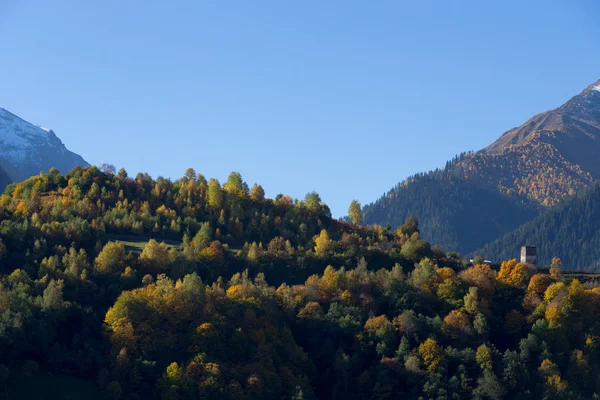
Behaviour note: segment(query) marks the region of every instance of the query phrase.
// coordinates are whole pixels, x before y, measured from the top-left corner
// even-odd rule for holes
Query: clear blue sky
[[[600,77],[600,4],[594,0],[534,1],[383,1],[371,2],[337,1],[160,1],[0,0],[0,105],[27,120],[53,129],[68,147],[93,164],[108,162],[127,169],[131,176],[140,171],[172,178],[180,177],[188,166],[223,181],[231,170],[240,171],[248,183],[260,182],[271,197],[280,192],[299,198],[315,189],[338,217],[344,214],[353,197],[367,204],[411,174],[441,166],[458,152],[483,148],[504,131],[525,121],[534,114],[559,105]]]

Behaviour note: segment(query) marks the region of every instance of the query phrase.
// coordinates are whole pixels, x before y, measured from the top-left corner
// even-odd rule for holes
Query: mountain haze
[[[600,80],[588,87],[559,108],[536,115],[524,124],[505,133],[495,142],[479,152],[464,154],[447,163],[446,167],[429,173],[416,175],[399,184],[378,200],[364,208],[365,222],[370,223],[399,225],[411,214],[419,219],[423,236],[449,250],[469,252],[513,229],[598,180],[600,175]]]
[[[85,166],[89,165],[82,157],[68,150],[52,130],[34,125],[26,121],[4,109],[0,107],[0,166],[13,181],[21,181],[42,171],[47,171],[53,167],[64,173],[69,171],[76,166]],[[0,187],[4,187],[2,178],[0,176]]]

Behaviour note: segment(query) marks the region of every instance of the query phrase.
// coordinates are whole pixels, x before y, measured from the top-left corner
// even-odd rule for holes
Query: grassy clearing
[[[161,242],[165,243],[169,248],[174,249],[178,251],[182,251],[182,242],[180,241],[166,239],[160,238],[154,238],[142,236],[128,235],[108,235],[108,241],[112,241],[121,243],[125,244],[126,250],[136,253],[141,253],[148,242],[153,239],[160,243]]]

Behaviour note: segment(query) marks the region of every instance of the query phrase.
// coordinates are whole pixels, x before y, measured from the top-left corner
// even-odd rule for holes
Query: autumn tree
[[[163,242],[159,243],[152,238],[145,246],[138,260],[144,265],[147,270],[158,273],[166,271],[175,256],[175,254],[171,252],[168,246]]]
[[[443,360],[444,353],[442,347],[438,345],[436,341],[430,338],[429,338],[419,346],[418,351],[425,365],[430,372],[436,372],[440,366]]]
[[[473,330],[471,324],[468,314],[463,310],[452,310],[444,319],[444,323],[442,327],[442,331],[447,335],[455,339],[462,339],[467,340],[469,336],[473,334]]]
[[[497,278],[497,280],[510,286],[525,288],[529,282],[529,279],[534,275],[536,271],[535,267],[524,263],[520,263],[515,259],[502,263]]]
[[[258,201],[263,201],[265,198],[265,192],[261,185],[255,184],[254,184],[250,192],[250,196],[253,200]]]
[[[331,253],[334,249],[334,245],[335,245],[334,241],[330,239],[328,232],[324,228],[314,240],[315,242],[315,247],[314,249],[316,254],[321,255],[326,255]]]
[[[550,270],[550,274],[553,278],[558,279],[562,278],[562,262],[560,258],[556,257],[554,257],[551,262]]]
[[[361,224],[363,220],[363,216],[362,212],[361,205],[358,201],[359,200],[352,200],[348,210],[348,215],[353,224],[357,225]]]
[[[123,271],[125,267],[125,247],[123,243],[119,242],[108,242],[103,248],[96,258],[94,263],[95,271],[102,274],[109,274]]]
[[[480,295],[490,297],[494,294],[496,283],[496,273],[491,269],[489,265],[483,264],[478,264],[463,271],[458,275],[461,279],[469,284],[478,288]]]

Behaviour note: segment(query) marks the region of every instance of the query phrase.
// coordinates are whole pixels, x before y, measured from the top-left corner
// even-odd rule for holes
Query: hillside
[[[498,272],[485,265],[471,265],[421,240],[417,222],[410,220],[393,233],[379,227],[362,227],[336,221],[315,192],[298,202],[284,195],[268,200],[259,184],[249,188],[239,173],[232,173],[224,184],[189,170],[179,180],[153,179],[142,173],[131,179],[123,169],[114,175],[89,166],[62,175],[55,169],[8,187],[0,200],[0,388],[8,396],[56,396],[122,399],[275,399],[502,398],[593,398],[600,390],[592,374],[600,368],[600,357],[594,344],[600,332],[596,316],[600,308],[600,295],[592,279],[585,285],[556,273],[548,276],[515,261],[503,262]]]
[[[0,167],[4,169],[13,181],[17,182],[38,174],[42,171],[46,172],[53,167],[64,173],[69,171],[76,166],[85,166],[89,165],[82,157],[68,150],[52,130],[36,126],[0,107]],[[0,189],[5,187],[0,183]]]
[[[435,241],[444,248],[467,253],[483,245],[487,240],[496,238],[576,193],[600,178],[600,91],[600,81],[592,85],[560,107],[534,117],[521,126],[505,133],[492,145],[476,153],[466,153],[447,163],[444,169],[414,176],[399,184],[377,201],[364,207],[365,221],[369,223],[398,226],[411,214],[419,219],[424,238]],[[465,188],[460,191],[453,190],[458,186]]]
[[[412,215],[418,218],[422,235],[433,243],[440,244],[442,248],[461,252],[465,252],[470,248],[483,245],[493,240],[503,233],[511,230],[537,215],[539,209],[533,204],[527,205],[485,185],[479,185],[459,174],[462,167],[466,162],[465,157],[472,157],[468,154],[445,169],[413,177],[398,186],[376,202],[364,208],[365,220],[368,223],[391,221],[395,227]]]
[[[12,181],[6,172],[1,168],[0,169],[0,191],[2,191],[6,186],[12,182]]]
[[[529,244],[538,246],[538,259],[540,264],[549,266],[552,258],[557,257],[561,258],[564,268],[579,271],[596,272],[600,270],[600,186],[595,185],[584,190],[576,196],[566,201],[474,252],[493,260],[500,260],[517,255],[522,244]]]

